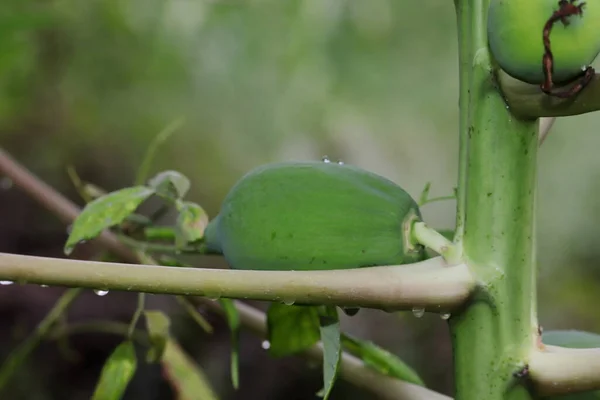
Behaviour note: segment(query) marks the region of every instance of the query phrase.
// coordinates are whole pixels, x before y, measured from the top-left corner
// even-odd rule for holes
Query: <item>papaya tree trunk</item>
[[[487,13],[489,0],[455,0],[458,22],[460,77],[460,157],[456,240],[462,245],[464,259],[481,285],[467,309],[449,319],[453,344],[456,386],[456,400],[523,400],[532,398],[525,385],[527,356],[537,336],[535,273],[535,205],[538,120],[519,120],[512,115],[496,86],[487,45]]]

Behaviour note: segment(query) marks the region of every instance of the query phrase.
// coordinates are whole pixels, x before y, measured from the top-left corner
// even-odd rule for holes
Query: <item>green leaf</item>
[[[72,252],[77,243],[94,238],[100,235],[103,230],[121,223],[138,208],[141,203],[153,194],[152,190],[143,186],[135,186],[112,192],[89,203],[85,207],[73,223],[71,232],[65,246],[64,251],[67,255]]]
[[[134,376],[137,365],[137,361],[134,346],[131,341],[125,341],[116,348],[106,362],[102,370],[101,375],[96,387],[92,400],[118,400],[122,398],[132,377]]]
[[[416,372],[399,358],[391,353],[369,341],[365,341],[342,334],[342,345],[352,354],[363,360],[364,364],[383,374],[402,380],[419,385],[424,386],[423,382]]]
[[[202,238],[209,221],[208,215],[206,213],[199,205],[191,202],[182,202],[179,208],[179,215],[176,222],[176,246],[180,248],[185,246],[189,243],[194,242]]]
[[[148,351],[146,361],[149,363],[154,363],[160,361],[163,356],[166,346],[166,344],[170,336],[170,319],[166,314],[160,311],[149,310],[144,312],[147,328],[150,337],[151,347]]]
[[[267,315],[268,339],[270,343],[269,352],[272,356],[279,357],[285,356],[297,353],[307,349],[319,341],[320,335],[320,328],[318,307],[310,306],[299,306],[287,305],[279,303],[272,303],[269,308]]]
[[[188,178],[179,172],[171,170],[161,172],[149,180],[148,186],[154,190],[157,194],[173,200],[179,199],[183,198],[190,188],[191,184]]]
[[[170,383],[173,390],[176,394],[176,399],[181,400],[194,400],[198,399],[207,400],[218,400],[218,398],[201,368],[185,353],[174,339],[169,339],[166,345],[166,349],[161,362],[165,378]]]
[[[219,299],[220,304],[225,309],[226,316],[231,332],[231,344],[232,348],[231,353],[231,375],[232,385],[236,390],[239,386],[239,345],[240,323],[240,316],[233,300],[229,299]]]
[[[327,400],[329,397],[337,376],[341,358],[341,338],[339,318],[336,307],[330,306],[325,306],[320,308],[320,324],[321,340],[323,344],[324,353],[323,358],[323,370],[324,388],[317,394]]]

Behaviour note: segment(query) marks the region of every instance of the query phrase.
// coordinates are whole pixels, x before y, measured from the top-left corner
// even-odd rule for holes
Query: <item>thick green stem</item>
[[[456,0],[460,45],[461,90],[462,108],[460,137],[461,141],[460,197],[458,213],[464,223],[463,256],[472,273],[480,283],[479,291],[473,303],[461,313],[454,314],[450,324],[454,350],[457,400],[523,400],[532,398],[526,388],[513,375],[526,365],[537,330],[537,319],[535,309],[535,235],[534,222],[538,120],[519,121],[507,108],[495,84],[487,46],[487,12],[489,0]]]

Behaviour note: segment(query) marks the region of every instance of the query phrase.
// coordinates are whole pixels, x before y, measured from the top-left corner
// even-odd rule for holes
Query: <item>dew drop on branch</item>
[[[447,320],[451,317],[451,313],[441,313],[440,315],[441,319],[446,320]]]
[[[327,155],[326,155],[322,157],[322,162],[327,163],[331,163],[331,161]]]
[[[268,340],[264,340],[261,345],[263,349],[268,350],[270,347],[271,346],[269,341]]]
[[[11,285],[15,282],[8,280],[1,280],[0,283],[0,285],[5,286]]]
[[[293,299],[283,299],[283,304],[290,306],[294,304],[295,302],[295,300]]]
[[[412,312],[415,317],[420,318],[424,315],[425,311],[425,309],[420,307],[413,307]]]
[[[98,289],[94,290],[94,292],[96,295],[103,297],[102,296],[108,295],[107,294],[110,292],[107,290],[102,290]]]

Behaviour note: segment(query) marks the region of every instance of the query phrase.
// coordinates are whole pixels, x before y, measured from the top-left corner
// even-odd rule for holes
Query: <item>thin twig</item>
[[[38,344],[50,330],[81,292],[80,288],[73,288],[64,292],[53,307],[38,325],[33,333],[13,351],[9,355],[0,368],[0,391],[6,388],[6,385],[15,372],[17,372],[25,360]]]

